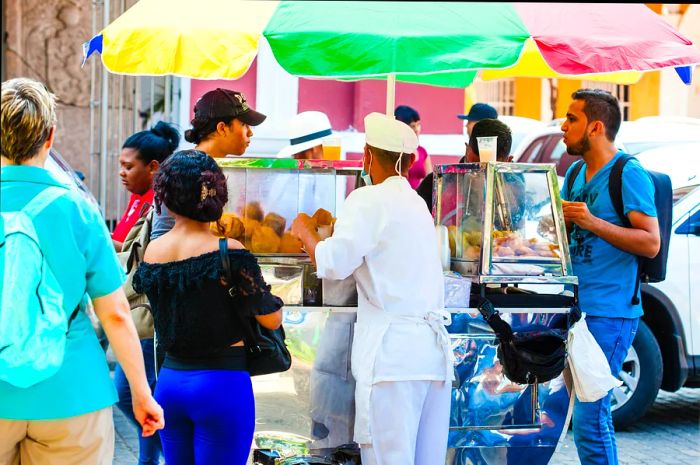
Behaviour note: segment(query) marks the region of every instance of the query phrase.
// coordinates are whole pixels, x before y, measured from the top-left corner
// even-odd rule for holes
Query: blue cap
[[[469,113],[465,115],[466,114],[457,115],[458,118],[470,121],[479,121],[483,119],[497,119],[498,115],[496,109],[488,104],[482,103],[475,103],[470,109]]]

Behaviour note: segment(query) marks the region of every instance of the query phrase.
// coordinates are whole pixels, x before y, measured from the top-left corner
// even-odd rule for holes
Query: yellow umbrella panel
[[[526,40],[520,58],[514,66],[505,69],[489,70],[483,70],[479,76],[482,80],[493,80],[516,77],[553,78],[561,78],[580,79],[592,81],[599,81],[617,84],[635,84],[640,80],[643,72],[631,71],[611,73],[571,75],[566,75],[557,73],[547,64],[532,38]]]
[[[169,74],[206,79],[235,79],[241,77],[248,70],[258,51],[258,43],[263,31],[280,2],[274,1],[209,0],[203,8],[192,8],[192,0],[141,0],[102,31],[102,59],[105,67],[114,73],[134,75],[165,75]]]

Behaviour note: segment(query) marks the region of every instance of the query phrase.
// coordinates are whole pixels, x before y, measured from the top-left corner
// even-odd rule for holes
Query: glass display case
[[[495,162],[445,165],[438,165],[435,170],[433,214],[437,224],[447,227],[452,269],[480,284],[520,282],[574,284],[576,280],[572,273],[560,198],[554,165]]]
[[[325,282],[316,278],[315,268],[302,248],[301,242],[291,235],[290,228],[293,221],[300,212],[315,217],[321,238],[329,237],[338,211],[346,198],[360,183],[361,161],[333,160],[306,160],[263,158],[225,158],[216,160],[226,174],[229,199],[221,219],[210,226],[213,233],[238,240],[257,256],[266,282],[272,286],[274,293],[282,298],[286,305],[351,305],[357,301],[354,286]]]

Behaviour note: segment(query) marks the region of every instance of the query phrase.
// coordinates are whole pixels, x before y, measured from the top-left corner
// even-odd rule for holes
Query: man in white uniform
[[[418,141],[412,129],[403,123],[379,113],[372,113],[365,118],[366,142],[363,159],[363,177],[368,186],[357,189],[349,195],[339,214],[331,237],[320,242],[313,219],[301,213],[293,223],[292,230],[302,241],[311,258],[316,264],[319,278],[340,280],[353,275],[358,287],[358,310],[351,358],[352,372],[356,380],[356,406],[354,439],[362,448],[362,464],[367,465],[437,465],[445,463],[449,419],[451,382],[453,378],[452,355],[445,326],[451,320],[444,308],[444,286],[433,220],[423,201],[409,185],[406,175],[414,160]]]

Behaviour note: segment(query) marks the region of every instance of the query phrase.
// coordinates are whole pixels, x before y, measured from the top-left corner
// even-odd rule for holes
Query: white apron
[[[374,377],[374,370],[375,362],[385,334],[392,325],[421,322],[429,326],[435,334],[439,345],[443,352],[444,358],[444,381],[451,382],[454,378],[453,362],[454,358],[450,343],[449,335],[446,330],[445,326],[450,324],[450,313],[442,309],[428,312],[424,318],[398,315],[393,315],[380,310],[372,309],[365,311],[358,309],[358,314],[362,311],[362,316],[355,325],[354,339],[352,353],[352,371],[356,381],[354,441],[359,444],[372,444],[370,425],[370,401]]]

